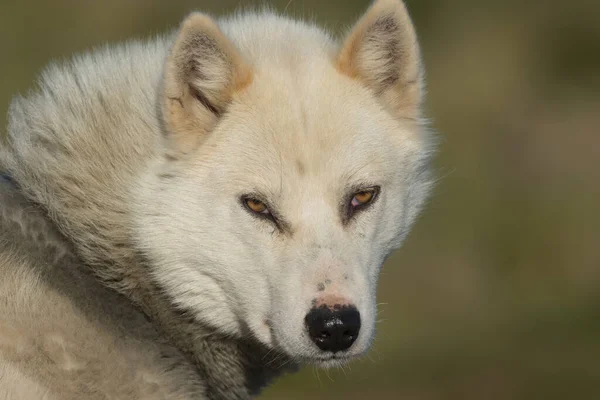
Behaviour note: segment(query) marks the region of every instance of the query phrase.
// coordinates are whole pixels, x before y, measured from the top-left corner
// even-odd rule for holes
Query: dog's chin
[[[347,364],[351,361],[355,359],[356,357],[348,355],[331,354],[333,355],[318,355],[320,356],[302,358],[301,363],[307,365],[313,365],[320,368],[325,369],[338,368],[343,366]]]
[[[311,365],[319,368],[328,369],[342,367],[354,360],[359,358],[363,354],[333,353],[311,353],[307,354],[303,352],[298,353],[280,348],[274,347],[270,353],[274,355],[278,358],[283,358],[287,357],[293,364],[302,365]]]

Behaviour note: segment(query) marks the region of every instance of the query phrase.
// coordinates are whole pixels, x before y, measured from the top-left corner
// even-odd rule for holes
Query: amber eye
[[[259,200],[251,198],[247,198],[244,200],[247,207],[252,211],[258,214],[269,214],[269,212],[268,208],[265,203]]]
[[[367,190],[362,190],[354,194],[353,199],[352,197],[351,203],[352,207],[358,207],[367,205],[373,201],[375,197],[376,193],[376,189],[365,189]]]

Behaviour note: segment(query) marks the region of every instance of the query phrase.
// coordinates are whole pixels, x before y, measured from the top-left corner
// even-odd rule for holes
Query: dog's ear
[[[420,59],[420,52],[415,31],[407,10],[402,0],[376,0],[373,4],[352,29],[346,38],[337,60],[339,71],[361,81],[381,99],[384,105],[396,115],[401,117],[418,118],[423,94],[423,72]]]
[[[162,92],[162,109],[164,122],[171,145],[181,151],[194,148],[213,127],[227,108],[235,93],[248,85],[252,79],[252,71],[233,44],[223,33],[213,19],[201,13],[193,13],[184,20],[165,64]]]

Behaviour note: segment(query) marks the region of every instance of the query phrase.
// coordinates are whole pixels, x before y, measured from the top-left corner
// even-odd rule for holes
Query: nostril
[[[331,309],[325,306],[314,308],[306,315],[305,320],[309,335],[311,339],[321,350],[334,352],[343,351],[349,349],[355,341],[359,332],[361,323],[359,311],[354,306],[344,306],[336,305]]]

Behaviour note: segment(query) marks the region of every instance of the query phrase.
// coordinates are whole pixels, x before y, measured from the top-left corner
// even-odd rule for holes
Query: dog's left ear
[[[337,60],[339,71],[361,81],[374,92],[374,93],[394,115],[407,118],[418,118],[423,94],[423,72],[420,59],[420,52],[415,31],[407,10],[402,0],[376,0],[363,17],[359,20],[346,38]]]
[[[233,43],[225,35],[214,20],[208,16],[200,13],[193,13],[184,20],[165,64],[162,92],[162,114],[171,150],[178,152],[186,152],[192,149],[206,137],[229,106],[235,94],[250,84],[252,79],[252,70]]]

